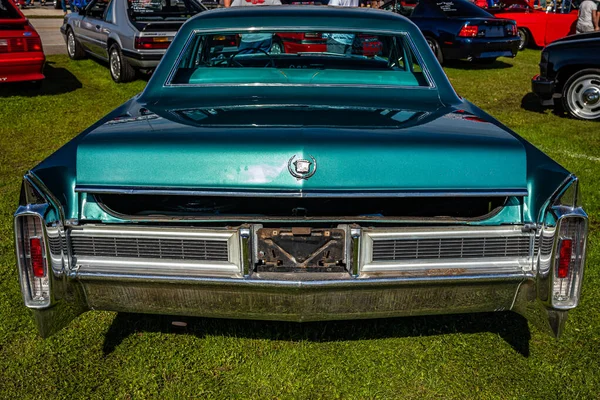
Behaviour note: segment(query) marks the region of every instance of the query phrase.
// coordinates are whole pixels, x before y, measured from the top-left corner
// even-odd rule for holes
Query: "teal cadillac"
[[[212,317],[304,321],[513,310],[554,335],[560,335],[569,310],[578,305],[583,274],[588,218],[579,204],[578,179],[512,131],[456,94],[418,28],[402,16],[376,10],[280,6],[209,11],[192,18],[182,27],[144,91],[90,127],[25,175],[18,209],[14,221],[20,282],[26,306],[30,308],[42,336],[50,335],[87,309]],[[274,36],[298,38],[297,52],[270,52]]]

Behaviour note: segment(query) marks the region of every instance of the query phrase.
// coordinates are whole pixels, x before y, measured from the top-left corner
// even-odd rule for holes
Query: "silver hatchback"
[[[81,59],[88,54],[108,62],[112,79],[119,83],[134,80],[136,70],[151,72],[158,64],[182,24],[190,17],[207,9],[202,3],[196,0],[92,0],[84,9],[66,16],[60,29],[66,41],[68,54],[71,59]]]

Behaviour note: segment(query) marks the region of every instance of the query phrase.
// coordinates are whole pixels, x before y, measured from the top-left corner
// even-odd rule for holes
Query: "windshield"
[[[8,2],[12,0],[0,0],[0,19],[17,19],[21,18],[21,17],[15,9],[10,3]]]
[[[319,84],[409,86],[429,86],[421,64],[410,46],[408,34],[383,35],[367,32],[288,32],[254,31],[250,33],[199,34],[194,37],[182,56],[171,84],[253,84],[257,83],[272,84]]]
[[[128,0],[128,10],[130,18],[134,21],[171,20],[185,20],[198,13],[206,9],[200,3],[195,0]]]

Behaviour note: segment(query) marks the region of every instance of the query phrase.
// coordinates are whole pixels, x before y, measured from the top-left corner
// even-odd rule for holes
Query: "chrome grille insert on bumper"
[[[534,249],[536,238],[533,232],[523,232],[521,225],[514,227],[451,227],[409,228],[401,230],[387,229],[364,229],[361,247],[361,272],[388,271],[407,271],[423,269],[452,269],[464,267],[473,268],[492,268],[496,269],[504,267],[511,269],[531,270],[535,254]]]
[[[228,247],[226,241],[198,239],[135,238],[86,236],[72,236],[72,244],[73,252],[79,256],[141,258],[150,258],[179,260],[228,261]]]
[[[113,274],[164,275],[178,274],[189,275],[238,275],[241,270],[240,239],[237,230],[217,229],[176,228],[86,225],[69,230],[69,238],[72,251],[73,263],[79,270]]]
[[[521,237],[463,238],[408,239],[397,239],[376,241],[373,245],[373,261],[389,261],[423,259],[453,259],[501,257],[528,257],[530,253],[530,237],[525,236]]]

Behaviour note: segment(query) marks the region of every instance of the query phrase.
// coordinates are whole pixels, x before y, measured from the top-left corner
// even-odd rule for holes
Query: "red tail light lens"
[[[135,48],[138,49],[156,50],[159,49],[167,49],[170,44],[169,38],[165,37],[135,37]]]
[[[45,249],[45,245],[44,234],[45,230],[43,220],[40,216],[31,214],[17,216],[15,221],[16,241],[18,260],[18,266],[20,274],[21,288],[26,306],[35,308],[46,307],[50,304],[50,281],[48,271],[49,261]]]
[[[42,243],[40,238],[35,237],[30,239],[30,256],[32,269],[34,277],[40,278],[45,276],[45,263],[43,258],[42,247]]]
[[[22,38],[16,38],[0,39],[0,53],[28,52],[37,51],[42,51],[42,46],[41,41],[39,37],[26,37]]]
[[[571,262],[572,254],[572,244],[573,244],[571,239],[562,239],[559,246],[559,260],[558,264],[557,273],[558,278],[566,278],[568,275]]]
[[[476,26],[467,25],[462,27],[458,35],[460,37],[476,37],[478,34],[479,28]]]

